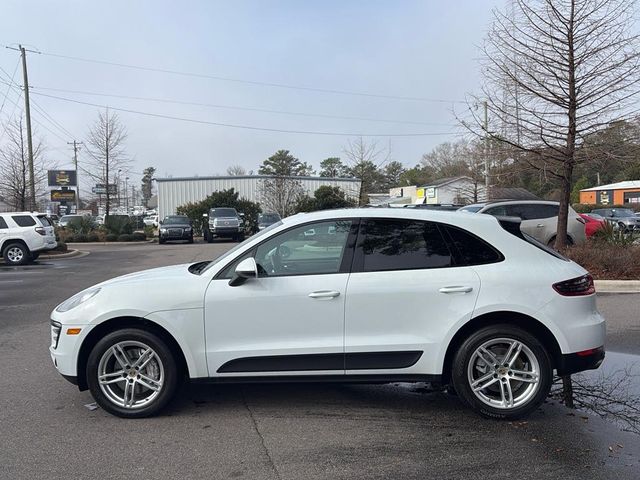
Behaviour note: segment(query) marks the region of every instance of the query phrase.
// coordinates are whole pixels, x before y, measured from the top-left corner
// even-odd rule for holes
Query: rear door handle
[[[448,287],[443,287],[438,290],[440,291],[438,292],[447,294],[456,293],[468,293],[472,291],[474,287],[468,286],[446,286]]]
[[[542,224],[537,224],[536,226],[537,228],[541,228],[545,226]]]
[[[317,291],[309,293],[308,297],[316,299],[329,298],[334,298],[339,296],[340,292],[336,291],[324,290],[320,291]]]

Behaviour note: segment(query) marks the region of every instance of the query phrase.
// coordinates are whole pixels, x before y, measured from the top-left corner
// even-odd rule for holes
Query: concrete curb
[[[595,280],[594,282],[597,293],[640,293],[640,280]]]
[[[72,249],[72,250],[66,253],[51,255],[47,255],[43,254],[38,257],[38,260],[43,259],[49,260],[54,259],[71,258],[88,254],[88,252],[83,252],[79,250],[75,249]]]
[[[116,241],[112,242],[68,242],[67,245],[77,247],[87,246],[106,245],[116,245],[114,246],[123,245],[142,245],[152,243],[157,243],[157,239],[150,239],[143,241],[119,242]]]

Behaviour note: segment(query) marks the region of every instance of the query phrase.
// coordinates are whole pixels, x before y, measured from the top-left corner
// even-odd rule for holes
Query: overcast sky
[[[224,174],[228,166],[238,164],[253,171],[277,149],[286,149],[317,168],[322,158],[342,156],[347,140],[358,134],[371,135],[382,146],[392,145],[392,158],[412,167],[436,144],[457,138],[453,109],[464,110],[465,105],[452,103],[479,89],[478,48],[489,25],[492,7],[503,2],[470,0],[337,1],[102,1],[2,0],[0,44],[14,46],[21,43],[43,54],[28,53],[29,79],[38,111],[32,111],[36,130],[47,146],[47,160],[70,167],[71,151],[66,141],[86,139],[88,128],[97,116],[98,107],[41,96],[46,94],[87,103],[199,121],[265,129],[352,134],[344,136],[278,132],[220,126],[118,112],[128,131],[127,150],[133,159],[131,178],[136,178],[145,166],[156,166],[159,176],[183,176]],[[0,67],[22,85],[18,51],[0,48]],[[19,116],[24,102],[16,103],[18,94],[10,90],[0,115],[3,125],[11,114]],[[173,74],[63,58],[57,55],[204,75]],[[148,98],[213,105],[218,107],[152,101]],[[251,82],[290,85],[309,90],[260,85]],[[379,96],[337,94],[319,90],[367,93]],[[9,87],[0,82],[0,106]],[[300,113],[304,116],[258,111],[254,109]],[[417,133],[430,135],[407,137],[387,135]],[[139,99],[108,97],[103,94],[147,98]],[[85,153],[81,153],[80,162],[91,161]],[[0,144],[5,133],[0,125]]]

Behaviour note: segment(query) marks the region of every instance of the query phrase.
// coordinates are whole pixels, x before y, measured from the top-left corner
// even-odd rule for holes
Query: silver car
[[[628,232],[638,230],[640,230],[640,220],[632,209],[624,208],[604,208],[592,210],[591,214],[597,214],[601,216],[610,223],[618,230]]]
[[[559,203],[553,201],[517,200],[499,200],[465,206],[457,210],[476,213],[484,213],[497,216],[519,217],[521,221],[521,231],[530,235],[539,241],[547,245],[554,246],[556,238],[559,207]],[[584,220],[569,206],[567,229],[568,244],[580,244],[586,240]]]

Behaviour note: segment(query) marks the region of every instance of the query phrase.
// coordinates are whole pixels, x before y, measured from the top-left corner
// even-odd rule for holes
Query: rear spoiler
[[[521,220],[519,217],[509,216],[496,216],[496,218],[503,229],[515,236],[524,240],[525,239],[522,233],[520,228],[521,224]]]

